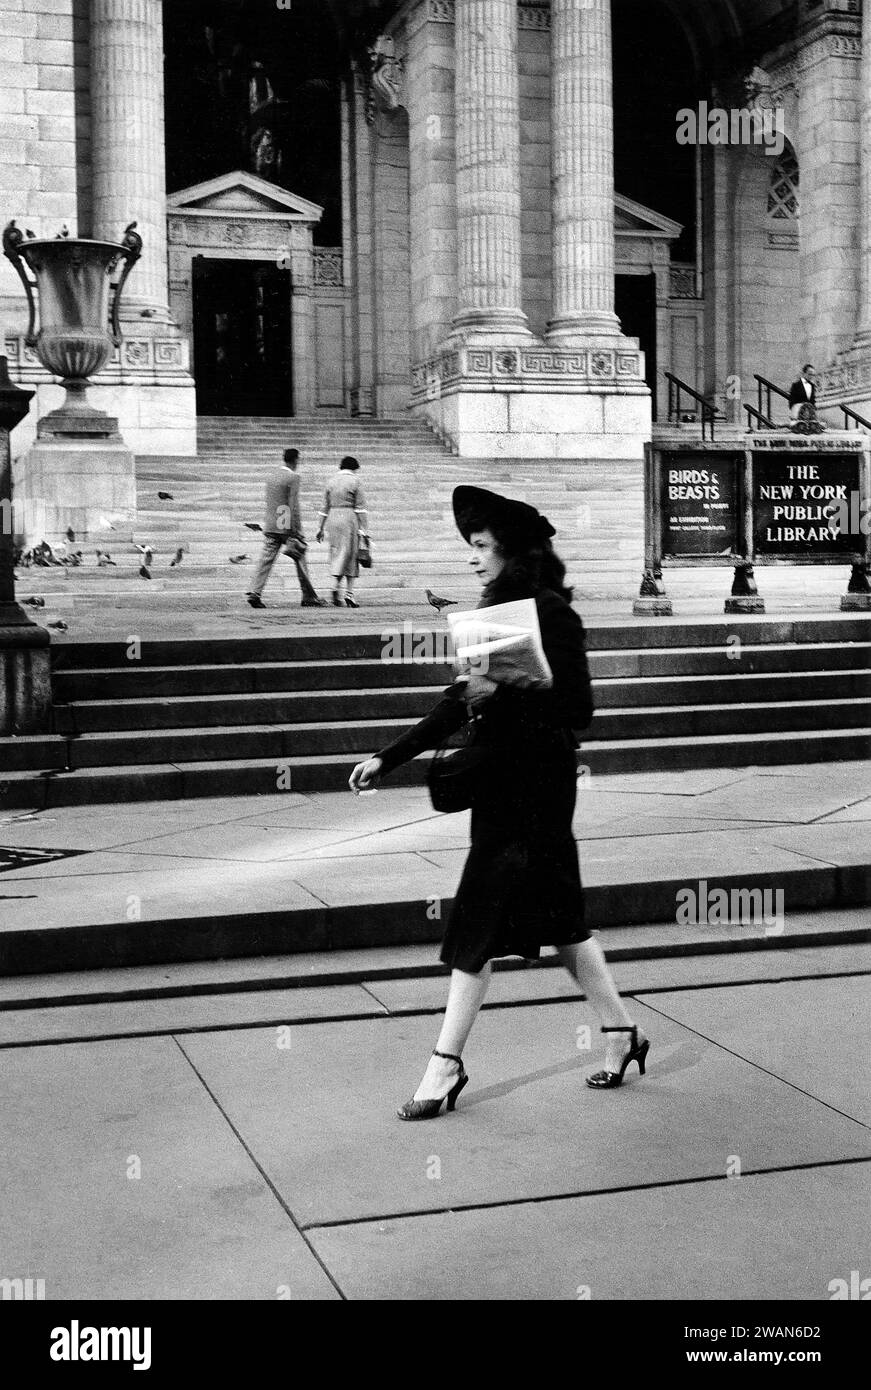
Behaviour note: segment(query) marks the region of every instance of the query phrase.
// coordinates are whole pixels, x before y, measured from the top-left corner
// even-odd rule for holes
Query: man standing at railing
[[[816,372],[812,364],[808,363],[803,366],[799,376],[791,385],[789,395],[790,416],[794,420],[798,420],[802,406],[809,405],[816,408]]]

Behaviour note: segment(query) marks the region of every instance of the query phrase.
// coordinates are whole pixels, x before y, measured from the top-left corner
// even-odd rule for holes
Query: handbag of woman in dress
[[[360,567],[367,570],[372,568],[372,561],[371,542],[368,535],[360,534],[358,544],[358,563]]]
[[[453,813],[472,808],[482,769],[486,759],[486,749],[476,742],[477,717],[472,716],[461,731],[461,742],[458,746],[452,739],[446,740],[437,750],[432,760],[427,779],[432,805],[437,812]]]

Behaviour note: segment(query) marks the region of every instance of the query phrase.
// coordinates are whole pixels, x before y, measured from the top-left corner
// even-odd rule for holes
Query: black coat
[[[791,385],[789,393],[788,405],[791,408],[797,405],[801,405],[810,404],[815,406],[816,402],[816,388],[815,384],[811,383],[811,394],[809,398],[806,391],[805,382],[803,378],[798,378]]]
[[[593,702],[581,619],[559,595],[545,588],[535,595],[544,650],[553,674],[553,687],[543,692],[500,687],[481,708],[476,740],[488,750],[472,815],[471,846],[445,934],[440,958],[451,967],[476,974],[488,960],[509,954],[538,958],[542,944],[566,944],[586,939],[583,899],[572,821],[575,804],[577,733],[587,729],[593,714]],[[422,751],[437,747],[466,722],[467,712],[460,686],[451,686],[421,723],[379,753],[385,774]],[[529,593],[500,594],[496,601],[528,597]]]

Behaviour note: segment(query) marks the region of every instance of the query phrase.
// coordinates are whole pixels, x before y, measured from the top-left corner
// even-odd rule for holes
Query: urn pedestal
[[[141,241],[131,223],[121,244],[79,238],[25,239],[12,222],[3,233],[4,254],[14,263],[27,293],[31,319],[26,338],[44,367],[60,378],[67,395],[62,404],[38,420],[36,441],[18,466],[16,513],[19,537],[26,545],[59,542],[71,526],[79,543],[107,535],[107,521],[118,530],[133,530],[136,510],[135,457],[118,432],[118,419],[92,407],[87,400],[88,380],[104,366],[113,347],[121,343],[119,315],[121,295],[126,278],[141,253]],[[34,289],[38,290],[40,331],[34,333],[36,312]],[[111,276],[123,261],[123,271],[114,285]],[[35,275],[35,284],[27,275],[25,266]]]

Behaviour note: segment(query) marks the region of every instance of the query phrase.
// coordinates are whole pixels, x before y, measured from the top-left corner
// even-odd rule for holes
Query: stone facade
[[[195,206],[197,189],[166,198],[161,48],[162,0],[0,0],[3,82],[0,92],[0,213],[41,236],[60,231],[116,238],[134,217],[145,239],[145,255],[128,282],[123,343],[97,378],[92,403],[119,417],[123,438],[139,453],[191,453],[197,447],[189,272],[192,256],[271,257],[287,248],[292,287],[293,412],[425,417],[462,454],[637,458],[651,431],[651,409],[667,410],[666,369],[712,397],[735,419],[756,399],[755,373],[787,386],[801,361],[813,359],[822,373],[821,401],[839,423],[839,403],[871,415],[871,64],[859,0],[825,0],[801,8],[791,27],[759,24],[787,13],[786,0],[735,0],[729,23],[744,26],[744,58],[731,72],[719,61],[711,102],[742,107],[750,52],[756,65],[756,97],[782,111],[787,144],[780,160],[758,147],[709,145],[698,151],[700,236],[696,264],[675,265],[669,254],[681,228],[660,213],[614,194],[609,0],[397,0],[373,61],[356,50],[341,87],[342,248],[314,248],[311,204],[263,182],[242,207],[238,172],[229,168],[211,198],[237,198],[237,207]],[[38,388],[36,406],[14,437],[16,455],[28,449],[38,416],[59,403],[61,392],[23,341],[24,302],[10,266],[0,261],[0,323],[13,378]],[[647,346],[656,359],[655,401],[647,390],[643,344],[623,335],[615,310],[615,275],[652,276],[655,309]],[[724,0],[673,0],[701,53],[723,21]]]

